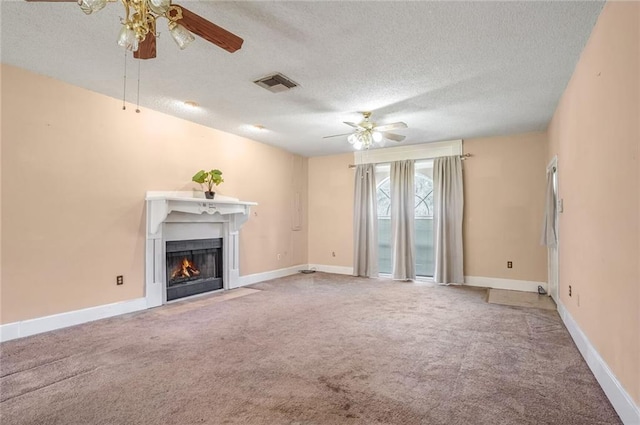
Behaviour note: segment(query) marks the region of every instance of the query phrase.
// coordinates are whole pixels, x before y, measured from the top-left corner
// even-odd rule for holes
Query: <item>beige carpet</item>
[[[487,302],[494,304],[519,307],[536,308],[556,311],[557,308],[555,302],[547,295],[542,295],[535,293],[518,291],[495,289],[489,289],[488,292]]]
[[[322,424],[476,424],[559,424],[566,425],[617,424],[621,423],[554,311],[508,307],[485,303],[485,289],[431,286],[317,273],[287,277],[255,285],[256,293],[209,303],[205,297],[0,344],[0,422],[4,425],[59,425]]]

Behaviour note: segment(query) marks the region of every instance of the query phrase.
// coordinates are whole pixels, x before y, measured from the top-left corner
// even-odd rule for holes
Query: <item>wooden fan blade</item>
[[[390,140],[398,142],[403,141],[406,137],[407,136],[399,135],[391,133],[384,132],[383,135],[385,138]]]
[[[402,128],[406,128],[408,127],[406,123],[402,122],[397,122],[395,123],[387,124],[374,127],[375,132],[376,131],[383,132]]]
[[[150,59],[156,57],[156,36],[151,32],[149,32],[142,43],[139,43],[138,50],[133,53],[134,58],[141,59]]]
[[[354,133],[344,133],[346,134],[341,134],[329,136],[325,136],[322,138],[330,138],[342,136],[345,136],[353,134]]]
[[[214,24],[198,15],[179,5],[173,5],[179,7],[182,11],[182,19],[177,21],[193,34],[197,35],[214,44],[232,53],[240,49],[244,40],[238,36]]]

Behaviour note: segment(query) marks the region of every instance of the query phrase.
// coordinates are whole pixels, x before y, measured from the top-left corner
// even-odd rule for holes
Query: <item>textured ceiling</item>
[[[165,22],[159,23],[158,58],[141,62],[141,108],[150,108],[309,156],[351,151],[345,137],[321,139],[326,136],[350,131],[341,121],[360,121],[359,111],[373,111],[373,120],[380,124],[404,120],[410,128],[396,131],[408,137],[402,144],[407,144],[545,130],[604,3],[600,2],[376,2],[316,1],[310,2],[182,1],[182,5],[245,39],[242,49],[231,54],[199,38],[184,51],[179,50],[166,30]],[[123,10],[120,3],[110,3],[102,11],[86,17],[75,3],[28,3],[24,1],[1,1],[1,61],[117,98],[122,98],[124,53],[115,43]],[[281,72],[301,85],[297,89],[273,94],[251,82],[276,71]],[[135,102],[136,65],[130,58],[127,100]],[[201,104],[197,110],[184,109],[185,99]],[[265,130],[257,131],[252,125],[265,126]]]

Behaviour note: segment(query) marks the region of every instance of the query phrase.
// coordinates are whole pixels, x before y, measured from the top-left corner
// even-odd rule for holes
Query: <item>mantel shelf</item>
[[[250,211],[250,207],[258,204],[255,202],[241,201],[236,198],[222,196],[218,196],[214,199],[210,199],[194,197],[192,192],[148,191],[145,198],[148,204],[149,211],[148,230],[149,234],[156,234],[160,226],[167,218],[171,212],[178,212],[197,215],[206,214],[212,215],[217,213],[223,216],[236,215],[244,217],[235,219],[236,228],[239,228],[248,218]]]

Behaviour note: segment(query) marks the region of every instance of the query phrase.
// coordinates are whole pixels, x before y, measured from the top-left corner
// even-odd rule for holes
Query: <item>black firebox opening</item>
[[[222,258],[222,238],[212,239],[186,240],[180,241],[168,241],[166,245],[167,301],[224,288],[223,287],[222,270],[223,265]]]

